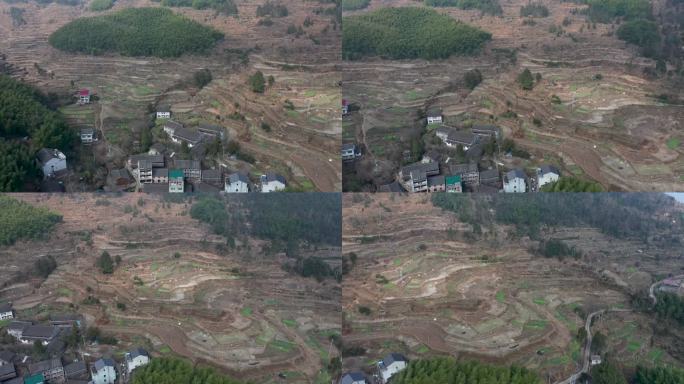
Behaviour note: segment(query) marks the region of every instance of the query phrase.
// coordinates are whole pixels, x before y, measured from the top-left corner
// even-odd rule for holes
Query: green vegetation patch
[[[268,346],[282,352],[289,352],[296,348],[296,344],[292,342],[284,340],[274,340],[270,342]]]
[[[485,14],[498,15],[502,15],[502,9],[498,0],[425,0],[426,5],[434,7],[456,7],[467,10],[472,9],[476,9]]]
[[[407,368],[393,376],[392,381],[395,384],[444,383],[481,383],[514,384],[542,384],[537,374],[522,367],[514,366],[496,366],[473,361],[467,362],[457,361],[450,357],[438,357],[424,360],[412,360]]]
[[[680,145],[681,143],[680,139],[676,138],[669,138],[671,139],[667,140],[667,147],[672,150],[673,150],[677,149]]]
[[[242,316],[248,317],[246,316],[251,316],[253,312],[252,308],[248,307],[244,307],[240,312]]]
[[[55,48],[69,52],[77,52],[95,55],[106,53],[118,53],[125,56],[177,57],[186,53],[203,54],[208,52],[217,42],[223,38],[223,34],[213,29],[163,8],[128,8],[112,14],[77,19],[61,27],[49,37],[49,43]]]
[[[297,325],[297,324],[296,320],[290,319],[282,319],[282,323],[289,327],[296,327]]]
[[[537,319],[535,320],[529,320],[529,321],[525,323],[525,327],[528,328],[542,330],[540,329],[545,329],[548,325],[548,321],[546,320],[541,319]]]
[[[208,9],[213,9],[220,13],[227,15],[235,15],[239,12],[233,0],[161,0],[162,5],[170,7],[190,7],[201,10]],[[160,0],[152,0],[156,2]]]
[[[26,240],[43,239],[47,237],[54,228],[54,226],[62,221],[62,216],[54,213],[45,208],[39,207],[35,207],[27,203],[17,200],[6,195],[0,195],[0,231],[0,245],[12,245],[18,240]]]
[[[496,294],[496,300],[501,303],[502,303],[505,301],[506,297],[505,292],[501,291],[498,291]]]
[[[533,299],[533,302],[538,305],[543,306],[547,304],[547,301],[543,298],[539,297],[541,298],[537,298]]]
[[[189,361],[176,358],[164,357],[152,359],[148,365],[137,368],[131,380],[131,384],[145,384],[149,383],[162,384],[193,383],[234,384],[239,384],[239,382],[223,375],[217,372],[212,368],[204,367],[200,365],[195,365]]]
[[[379,56],[395,59],[411,59],[415,58],[432,59],[444,59],[454,54],[471,55],[477,53],[487,41],[491,39],[491,34],[473,27],[430,9],[413,7],[401,7],[399,8],[384,8],[366,14],[344,17],[344,22],[342,45],[343,57],[348,60],[354,60],[369,56]]]
[[[90,11],[103,11],[112,8],[113,4],[114,4],[114,0],[92,0],[89,6]]]
[[[352,11],[366,8],[370,4],[370,0],[342,0],[342,9],[345,11]]]

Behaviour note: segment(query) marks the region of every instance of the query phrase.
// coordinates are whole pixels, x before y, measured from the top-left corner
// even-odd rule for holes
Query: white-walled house
[[[525,173],[520,169],[515,169],[506,173],[504,177],[504,192],[509,193],[522,193],[526,192],[527,185],[526,180],[527,178]]]
[[[365,378],[365,375],[361,372],[356,371],[354,372],[349,372],[343,375],[340,380],[339,384],[367,384],[367,382]]]
[[[560,172],[555,166],[551,165],[544,165],[537,169],[537,189],[539,189],[543,186],[547,184],[552,183],[556,181],[560,178]]]
[[[286,189],[287,183],[284,177],[280,175],[273,173],[269,173],[261,176],[261,192],[266,193],[278,191]]]
[[[67,169],[67,159],[65,155],[57,149],[42,148],[37,155],[37,161],[39,166],[42,170],[45,177],[55,176],[59,172]]]
[[[144,349],[140,348],[135,348],[125,354],[126,366],[129,374],[136,368],[148,364],[150,360],[149,354]]]
[[[95,130],[92,128],[82,128],[80,131],[80,138],[82,143],[91,143],[95,141]]]
[[[438,108],[432,108],[427,111],[427,123],[430,124],[441,124],[443,121],[442,114],[442,110]]]
[[[91,378],[93,384],[115,384],[117,375],[115,368],[115,363],[112,359],[108,358],[103,358],[105,359],[100,359],[94,362],[90,368]]]
[[[0,321],[3,320],[13,319],[14,317],[14,313],[11,304],[1,304],[0,307]]]
[[[229,175],[225,182],[224,191],[227,193],[245,193],[249,192],[249,187],[250,181],[247,175],[243,173],[238,172]]]
[[[403,355],[396,353],[390,353],[382,360],[377,363],[379,371],[383,381],[385,383],[395,374],[406,368],[408,361]]]
[[[170,107],[166,105],[161,105],[157,107],[156,114],[156,118],[159,119],[167,119],[171,118],[171,114]]]

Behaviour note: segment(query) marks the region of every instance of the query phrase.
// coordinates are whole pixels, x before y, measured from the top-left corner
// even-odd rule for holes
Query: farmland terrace
[[[343,97],[360,109],[344,121],[343,140],[360,144],[364,157],[357,161],[350,173],[366,183],[367,191],[392,180],[402,161],[402,152],[411,148],[412,141],[428,138],[433,133],[424,133],[418,112],[432,106],[441,107],[448,125],[459,126],[480,123],[499,125],[505,134],[532,155],[530,159],[503,157],[495,160],[507,167],[535,168],[541,163],[556,163],[564,174],[600,183],[605,189],[620,191],[664,191],[682,189],[684,166],[683,128],[684,110],[683,106],[664,103],[655,95],[670,94],[681,98],[682,82],[675,77],[649,75],[657,63],[640,55],[637,48],[617,39],[614,24],[589,23],[577,10],[584,7],[575,3],[550,0],[538,1],[549,9],[550,16],[530,20],[520,16],[520,9],[528,0],[499,1],[504,11],[501,16],[483,15],[477,10],[463,10],[453,7],[433,9],[493,34],[492,39],[477,57],[455,56],[442,60],[390,60],[371,58],[343,62]],[[367,9],[349,12],[350,16],[389,6],[423,6],[413,0],[390,1],[374,0]],[[542,76],[531,91],[523,91],[515,78],[526,68]],[[463,75],[474,68],[482,72],[483,82],[472,91],[465,86]]]
[[[582,362],[582,343],[576,336],[589,313],[607,308],[630,309],[630,295],[635,292],[647,292],[652,279],[677,269],[681,264],[676,250],[650,250],[637,241],[609,239],[591,227],[544,234],[566,239],[586,254],[582,258],[561,261],[536,255],[529,250],[538,243],[528,238],[516,239],[505,225],[483,226],[484,235],[479,239],[473,237],[471,226],[458,221],[455,216],[433,206],[426,196],[359,195],[344,197],[343,254],[348,258],[351,253],[356,254],[356,262],[343,280],[343,329],[344,351],[358,346],[365,349],[365,355],[346,355],[342,365],[348,369],[364,368],[389,352],[401,352],[413,359],[445,354],[499,364],[517,364],[533,369],[550,382],[561,381],[577,371]],[[658,322],[651,316],[636,312],[620,312],[603,315],[592,330],[608,335],[610,355],[627,365],[672,363],[681,366],[683,356],[677,342],[678,332],[655,335]]]
[[[0,250],[3,265],[0,275],[3,287],[0,294],[3,300],[12,301],[19,317],[39,319],[56,312],[75,311],[84,314],[88,324],[97,326],[120,340],[116,346],[86,345],[87,352],[117,354],[132,346],[142,345],[161,355],[176,355],[217,367],[236,378],[264,383],[276,380],[278,373],[285,372],[291,382],[309,383],[329,377],[324,364],[337,353],[329,341],[330,335],[339,334],[339,286],[332,280],[321,283],[285,272],[281,267],[281,255],[266,257],[259,253],[263,242],[252,240],[237,243],[242,251],[225,250],[226,239],[189,217],[187,203],[172,203],[157,198],[129,195],[102,197],[84,194],[57,196],[27,194],[16,197],[32,204],[47,207],[65,217],[47,241],[23,242]],[[39,256],[53,255],[59,266],[46,280],[21,277]],[[94,264],[103,251],[122,260],[111,275],[104,275]],[[99,304],[86,304],[83,300],[90,296],[99,299]]]

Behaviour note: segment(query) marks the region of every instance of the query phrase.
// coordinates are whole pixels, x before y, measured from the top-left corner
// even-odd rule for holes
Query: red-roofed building
[[[78,93],[79,100],[79,104],[89,104],[90,102],[90,98],[91,94],[89,90],[87,89],[81,89]]]
[[[348,103],[346,99],[342,99],[342,114],[345,115],[349,113],[349,108]]]

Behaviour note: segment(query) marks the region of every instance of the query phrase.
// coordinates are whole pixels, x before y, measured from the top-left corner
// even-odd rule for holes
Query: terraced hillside
[[[443,60],[386,60],[375,58],[344,62],[344,98],[360,109],[344,121],[343,141],[360,143],[365,157],[344,173],[365,184],[367,191],[392,180],[403,160],[402,151],[412,148],[412,142],[421,139],[429,142],[435,137],[429,128],[424,131],[419,112],[429,107],[441,107],[448,125],[497,124],[505,134],[532,155],[531,159],[499,157],[492,161],[507,169],[519,167],[532,169],[542,163],[554,163],[567,175],[598,182],[609,190],[642,191],[665,191],[682,189],[684,170],[684,149],[681,145],[684,116],[684,108],[677,103],[669,104],[657,96],[670,94],[676,99],[682,97],[681,76],[671,75],[678,70],[674,65],[665,66],[666,75],[655,72],[656,61],[641,56],[637,47],[627,44],[616,37],[617,24],[590,23],[582,13],[583,6],[572,2],[549,0],[536,2],[547,7],[551,15],[541,18],[521,17],[520,10],[528,1],[500,1],[503,11],[502,16],[482,15],[476,10],[463,10],[453,7],[435,8],[440,12],[489,32],[493,37],[478,57],[453,57]],[[515,78],[526,68],[542,77],[531,91],[523,91]],[[367,9],[347,13],[358,14],[389,6],[421,6],[412,1],[386,1],[374,0]],[[472,91],[465,86],[463,75],[474,68],[483,73],[483,82]],[[666,1],[655,2],[655,16],[667,14]]]
[[[580,258],[546,258],[531,251],[540,241],[514,236],[515,230],[508,226],[482,224],[480,236],[474,227],[459,220],[456,215],[434,207],[427,196],[358,195],[344,197],[343,253],[350,264],[350,270],[343,280],[343,334],[345,357],[342,365],[347,369],[369,369],[370,363],[390,352],[401,352],[413,359],[445,354],[499,364],[517,364],[536,370],[546,382],[561,382],[579,370],[583,363],[584,339],[577,336],[589,313],[606,309],[618,310],[602,314],[591,330],[608,335],[608,354],[627,366],[670,364],[682,366],[684,357],[678,343],[682,330],[661,333],[653,316],[632,310],[632,297],[636,294],[646,295],[651,282],[681,269],[681,257],[675,247],[658,248],[646,245],[639,239],[618,240],[600,233],[594,228],[544,229],[542,239],[559,238],[583,252]],[[357,346],[366,350],[361,355]]]
[[[141,133],[153,124],[150,112],[158,103],[169,104],[176,119],[190,126],[204,122],[226,126],[230,138],[239,142],[245,152],[257,159],[255,163],[238,162],[228,157],[207,160],[207,167],[222,165],[258,174],[270,171],[282,173],[294,187],[306,190],[336,191],[341,189],[341,168],[336,159],[341,132],[339,74],[336,65],[339,58],[339,28],[329,4],[316,2],[287,2],[288,16],[281,18],[256,17],[256,9],[265,2],[239,2],[239,17],[218,16],[213,10],[196,10],[189,8],[172,8],[175,12],[217,29],[227,37],[207,56],[185,56],[168,60],[144,57],[133,58],[114,55],[93,56],[60,52],[47,44],[50,34],[71,20],[103,13],[89,11],[88,5],[70,6],[57,4],[41,5],[31,2],[11,5],[24,9],[22,25],[13,25],[8,3],[0,3],[0,32],[4,37],[0,49],[11,74],[39,87],[43,91],[67,96],[82,88],[88,88],[97,95],[95,116],[87,122],[97,128],[103,141],[95,147],[95,162],[104,172],[122,166],[127,156],[141,150]],[[247,78],[258,69],[275,80],[264,95],[253,93],[246,84]],[[128,7],[160,6],[156,2],[140,0],[116,1],[109,13]],[[214,81],[201,90],[193,84],[193,75],[202,69],[209,69]],[[77,180],[67,188],[76,191],[99,188],[105,180],[103,176],[92,183],[80,186]],[[290,26],[303,27],[302,34],[287,34]],[[271,127],[270,133],[261,129],[262,121]],[[272,24],[263,23],[268,18]]]
[[[328,360],[338,354],[330,339],[339,334],[339,287],[332,278],[321,282],[296,276],[281,269],[285,256],[281,254],[267,256],[262,249],[264,241],[254,240],[239,241],[235,250],[228,248],[224,237],[213,234],[209,227],[191,219],[188,213],[191,201],[172,202],[146,196],[132,195],[101,197],[82,194],[59,196],[25,194],[18,198],[62,214],[64,218],[47,241],[31,241],[0,249],[2,290],[0,297],[13,303],[19,317],[40,319],[51,313],[74,311],[84,314],[88,324],[97,326],[120,341],[116,346],[88,345],[86,352],[120,354],[133,345],[143,345],[158,355],[176,355],[214,366],[236,378],[263,383],[274,382],[280,373],[285,373],[289,381],[299,383],[329,381]],[[58,267],[44,282],[38,278],[26,277],[35,259],[48,254],[57,259]],[[104,275],[96,266],[96,260],[104,252],[121,261],[111,275]],[[329,256],[339,252],[339,248],[321,247],[314,254]],[[91,297],[100,301],[90,305],[85,299]]]

